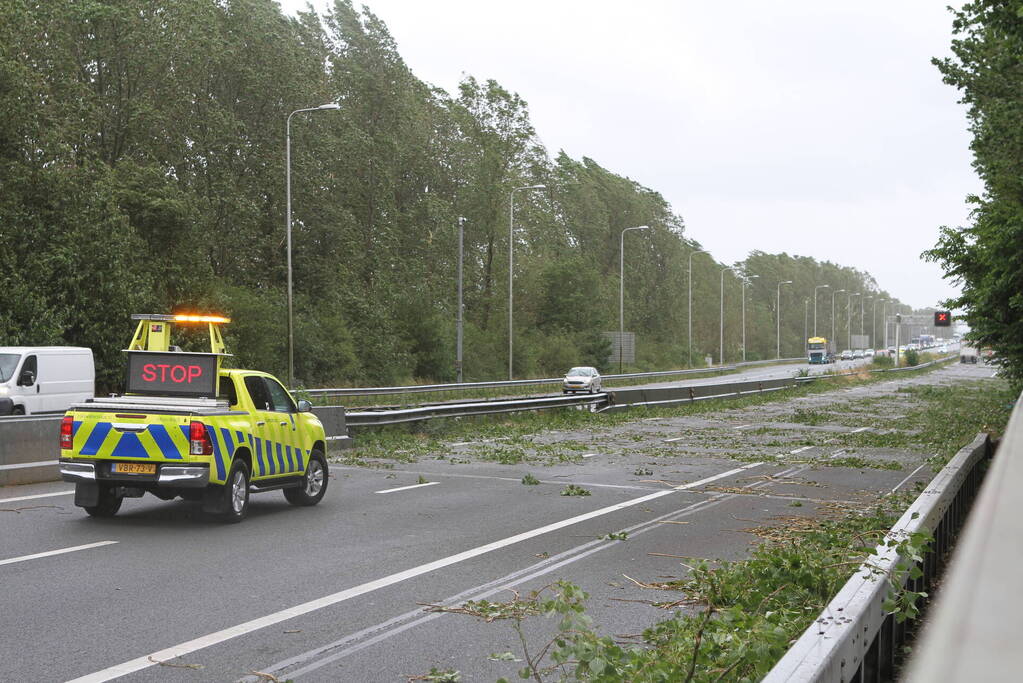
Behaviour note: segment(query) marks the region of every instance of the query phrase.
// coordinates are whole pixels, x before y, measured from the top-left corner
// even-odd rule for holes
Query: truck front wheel
[[[316,505],[325,495],[329,479],[329,472],[327,462],[322,452],[318,450],[313,450],[310,455],[301,487],[290,488],[283,491],[287,501],[293,505],[302,506],[309,506]]]
[[[92,506],[84,506],[84,510],[92,517],[102,518],[113,517],[120,509],[123,499],[121,496],[115,494],[113,487],[101,485],[99,487],[97,504]]]

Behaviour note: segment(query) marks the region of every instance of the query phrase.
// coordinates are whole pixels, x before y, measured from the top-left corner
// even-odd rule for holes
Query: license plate
[[[112,465],[112,472],[117,473],[146,474],[156,474],[156,464],[148,463],[125,463],[119,462]]]

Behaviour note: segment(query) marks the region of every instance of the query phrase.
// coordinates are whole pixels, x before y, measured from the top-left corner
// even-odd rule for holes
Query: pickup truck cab
[[[60,436],[60,469],[63,480],[75,483],[75,504],[94,517],[110,517],[118,512],[124,498],[152,494],[166,501],[179,497],[202,502],[204,511],[228,521],[239,522],[246,516],[250,492],[281,490],[292,505],[315,505],[325,496],[329,476],[323,427],[308,401],[296,401],[275,377],[259,371],[220,368],[220,362],[226,355],[217,325],[228,320],[198,317],[209,324],[212,353],[186,353],[166,344],[173,316],[140,315],[141,323],[129,350],[127,394],[95,399],[73,405],[62,420]]]

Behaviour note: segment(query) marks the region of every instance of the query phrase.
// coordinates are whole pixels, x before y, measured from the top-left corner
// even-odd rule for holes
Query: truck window
[[[297,412],[297,408],[288,391],[278,382],[271,378],[264,378],[273,402],[273,410],[277,412],[286,412],[290,413]]]
[[[258,376],[246,376],[244,380],[246,388],[257,410],[268,411],[273,409],[270,396],[262,377]]]
[[[235,385],[233,379],[229,376],[221,376],[219,379],[219,394],[220,398],[226,399],[231,406],[237,405],[238,401]]]

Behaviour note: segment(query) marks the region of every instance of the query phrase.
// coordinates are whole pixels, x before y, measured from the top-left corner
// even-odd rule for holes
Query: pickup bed
[[[265,373],[247,370],[226,369],[217,371],[217,396],[200,398],[151,395],[131,395],[96,399],[73,405],[62,420],[60,438],[60,469],[63,480],[76,484],[75,503],[93,516],[108,517],[117,513],[125,497],[140,497],[148,492],[166,501],[178,497],[202,502],[204,511],[228,521],[240,521],[247,514],[249,493],[281,489],[289,502],[296,505],[316,505],[325,494],[329,476],[323,427],[306,400],[297,402],[277,379]],[[166,381],[191,380],[189,374],[174,373],[177,366],[144,366],[167,374]]]

